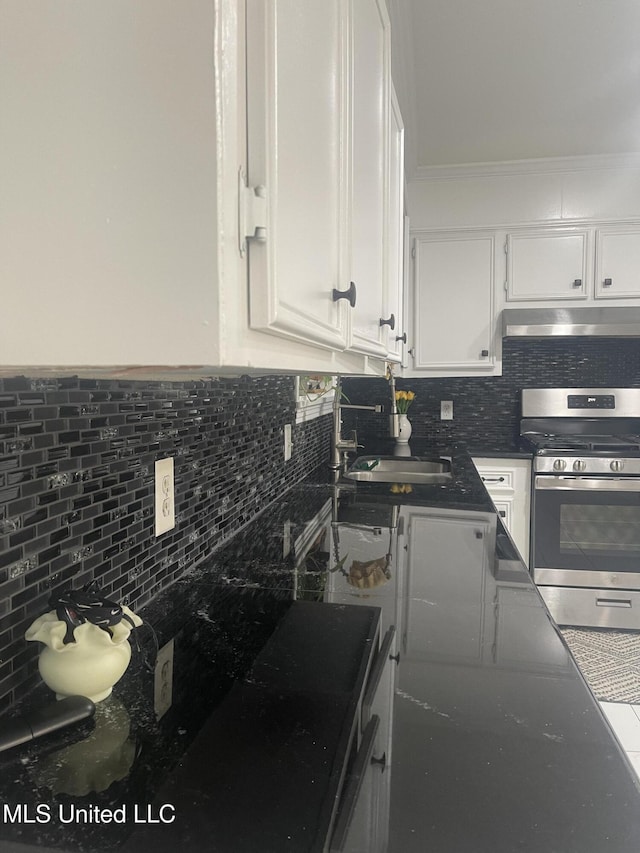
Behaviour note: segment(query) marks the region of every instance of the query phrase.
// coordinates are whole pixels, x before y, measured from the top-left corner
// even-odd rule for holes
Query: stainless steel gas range
[[[522,393],[521,438],[534,449],[531,546],[531,565],[534,579],[557,624],[640,629],[640,389],[602,388],[571,388],[567,389],[525,389]]]

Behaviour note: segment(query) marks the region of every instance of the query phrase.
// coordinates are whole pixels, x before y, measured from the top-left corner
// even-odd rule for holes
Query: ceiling
[[[528,159],[640,152],[640,0],[389,0],[393,29],[392,59],[394,76],[405,121],[409,172],[421,167]]]

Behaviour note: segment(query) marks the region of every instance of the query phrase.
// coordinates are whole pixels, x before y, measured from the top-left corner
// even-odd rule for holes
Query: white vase
[[[24,635],[28,641],[41,641],[44,645],[39,658],[39,671],[44,682],[55,692],[57,700],[72,695],[82,695],[95,702],[100,702],[111,694],[114,685],[122,676],[130,663],[131,649],[128,640],[131,629],[129,623],[123,620],[106,631],[88,621],[74,628],[74,641],[64,644],[67,625],[58,619],[55,612],[51,611],[36,619]],[[136,626],[142,624],[142,620],[124,606],[123,611],[129,615]]]
[[[408,418],[407,414],[400,413],[398,416],[398,422],[399,428],[396,443],[404,445],[408,444],[412,431],[412,425]]]

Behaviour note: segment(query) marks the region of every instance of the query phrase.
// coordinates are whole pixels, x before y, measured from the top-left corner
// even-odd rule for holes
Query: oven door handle
[[[536,475],[534,483],[535,490],[553,490],[560,489],[574,491],[590,491],[597,490],[615,492],[640,492],[640,477],[626,477],[622,478],[604,477],[600,478],[588,477],[554,476]]]

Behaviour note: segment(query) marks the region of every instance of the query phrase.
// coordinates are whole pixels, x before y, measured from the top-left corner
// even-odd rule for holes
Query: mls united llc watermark
[[[171,824],[176,818],[175,807],[171,804],[166,803],[158,806],[133,804],[125,805],[111,809],[94,805],[79,807],[73,804],[51,804],[47,803],[27,804],[11,804],[3,803],[1,814],[3,824],[48,824],[56,821],[61,824],[107,824],[114,823],[123,824],[129,822],[136,824]]]

